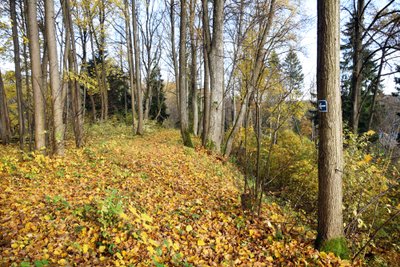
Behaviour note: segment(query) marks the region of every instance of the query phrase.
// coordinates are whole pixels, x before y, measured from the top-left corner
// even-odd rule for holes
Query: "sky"
[[[305,76],[305,89],[308,90],[316,81],[317,48],[317,0],[302,0],[304,11],[308,18],[313,18],[314,20],[311,26],[307,30],[306,28],[304,32],[301,39],[301,45],[304,49],[304,53],[299,54],[299,58],[302,64],[304,76]],[[395,91],[394,75],[386,77],[383,82],[385,94],[390,94]],[[342,22],[346,21],[345,18],[340,19]],[[340,13],[343,15],[343,12]]]
[[[301,0],[303,11],[307,17],[307,18],[312,20],[312,22],[304,31],[301,35],[300,42],[302,49],[302,53],[298,54],[300,60],[302,64],[304,76],[305,76],[305,89],[306,93],[305,97],[309,97],[310,88],[316,89],[315,85],[316,81],[316,73],[317,51],[317,0]],[[390,76],[387,76],[383,82],[384,86],[384,90],[385,94],[391,94],[395,89],[394,79],[394,75]],[[5,70],[9,70],[13,69],[13,62],[2,62],[0,69]],[[342,21],[346,21],[343,18]],[[166,76],[164,79],[168,79]]]

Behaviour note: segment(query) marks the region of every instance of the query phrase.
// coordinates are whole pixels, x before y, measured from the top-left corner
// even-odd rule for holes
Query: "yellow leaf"
[[[125,219],[123,220],[128,220],[129,219],[127,215],[126,214],[122,212],[122,213],[119,214],[120,218]]]
[[[117,236],[115,238],[115,243],[117,244],[121,243],[121,239]]]
[[[142,213],[141,216],[140,216],[143,221],[148,222],[152,222],[153,220],[150,216],[145,213]]]
[[[87,253],[89,248],[87,244],[84,244],[82,248],[83,253]]]
[[[67,261],[64,259],[60,259],[58,262],[58,264],[63,266],[66,265],[67,265]]]
[[[186,231],[189,232],[193,230],[192,226],[191,225],[187,225],[186,227]]]
[[[199,238],[197,242],[198,246],[205,246],[205,244],[204,240],[200,238],[200,240]]]
[[[173,248],[175,251],[179,250],[180,246],[179,247],[179,243],[175,242],[174,244],[173,242]]]
[[[116,255],[118,259],[122,260],[123,258],[123,256],[118,252],[114,254]]]
[[[364,156],[364,160],[367,164],[368,163],[372,160],[372,156],[369,154],[368,154]]]
[[[18,247],[18,244],[16,243],[14,243],[10,246],[15,249],[16,248]]]
[[[99,246],[99,252],[101,253],[105,251],[106,247],[104,246]]]

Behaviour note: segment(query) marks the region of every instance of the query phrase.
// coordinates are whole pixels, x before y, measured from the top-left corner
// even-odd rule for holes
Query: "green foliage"
[[[341,238],[335,238],[328,240],[324,242],[323,243],[320,249],[320,251],[329,252],[333,252],[334,254],[342,259],[349,259],[349,257],[350,253],[348,248],[346,239],[343,237],[339,237]]]
[[[165,99],[164,85],[161,76],[160,68],[157,66],[152,69],[149,84],[152,98],[151,99],[151,104],[150,108],[149,113],[151,119],[156,121],[161,124],[168,118],[169,114],[167,114],[167,107],[165,102],[166,98]]]
[[[123,213],[123,209],[124,205],[122,196],[118,194],[118,191],[114,189],[115,190],[108,191],[105,199],[98,201],[97,206],[98,221],[101,225],[101,228],[103,232],[103,236],[108,227],[111,226],[117,222],[121,213]]]

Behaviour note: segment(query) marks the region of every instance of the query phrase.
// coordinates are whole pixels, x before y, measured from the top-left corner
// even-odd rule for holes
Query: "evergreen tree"
[[[285,78],[284,83],[286,87],[287,90],[292,92],[296,94],[296,93],[300,93],[300,92],[303,87],[304,75],[303,73],[301,64],[296,53],[293,49],[290,49],[290,50],[282,64],[283,73]]]
[[[169,114],[168,115],[166,111],[167,107],[165,102],[166,98],[165,97],[164,86],[163,81],[161,77],[160,69],[157,65],[152,71],[150,75],[150,80],[149,84],[152,95],[151,104],[150,108],[149,115],[152,120],[157,120],[158,123],[162,124],[164,120],[168,118]]]
[[[343,32],[344,39],[344,43],[341,47],[342,53],[342,60],[340,64],[341,72],[341,93],[342,101],[343,121],[346,123],[350,123],[352,114],[353,105],[351,95],[352,77],[353,65],[352,56],[354,52],[353,46],[354,32],[354,17],[351,17],[349,22],[347,23]],[[368,48],[364,48],[361,52],[362,68],[361,75],[362,79],[361,84],[361,105],[359,125],[358,128],[360,133],[365,132],[368,128],[368,123],[373,94],[371,87],[377,78],[377,63],[374,62],[373,58],[369,57],[371,52]]]

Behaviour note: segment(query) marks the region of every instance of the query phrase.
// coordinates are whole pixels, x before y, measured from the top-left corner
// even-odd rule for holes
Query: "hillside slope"
[[[94,134],[84,149],[68,148],[65,158],[51,158],[33,154],[23,154],[14,147],[0,147],[0,266],[33,266],[244,266],[350,266],[348,262],[337,259],[332,254],[318,253],[311,247],[314,233],[308,232],[300,225],[293,224],[293,218],[287,215],[274,203],[265,204],[260,219],[242,213],[240,206],[240,193],[241,175],[232,165],[223,163],[203,151],[183,147],[180,142],[179,132],[172,130],[162,130],[139,137],[129,137],[128,129],[110,129]]]

